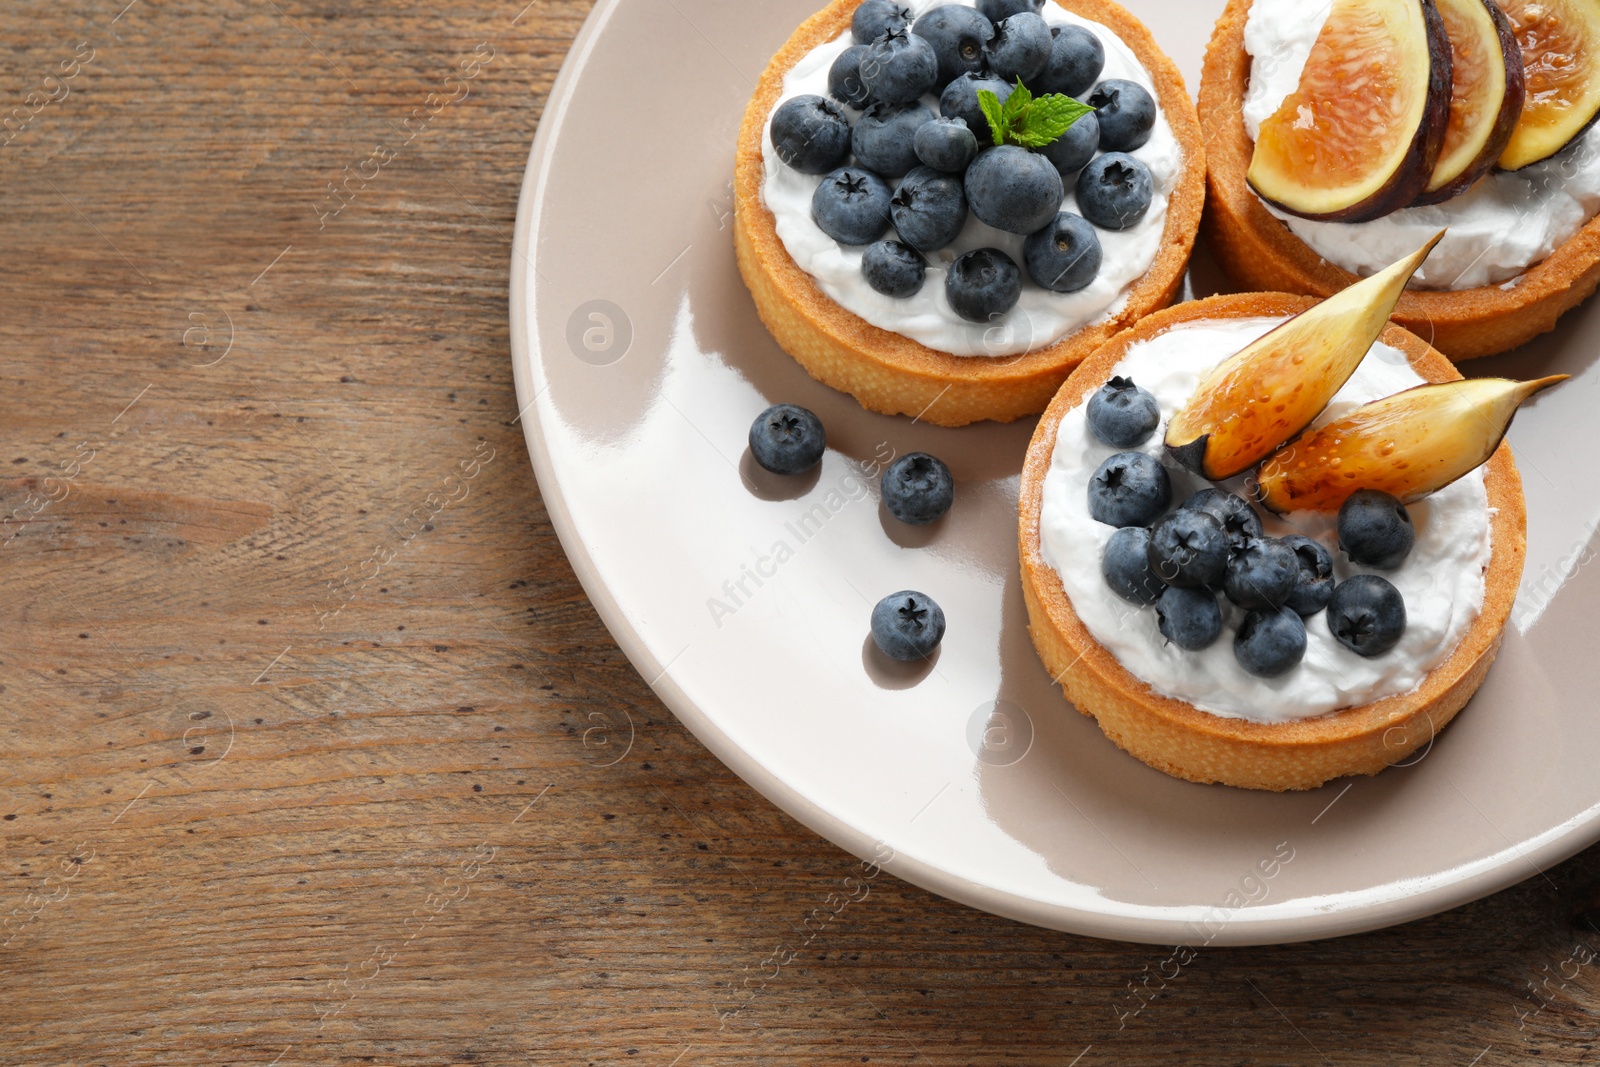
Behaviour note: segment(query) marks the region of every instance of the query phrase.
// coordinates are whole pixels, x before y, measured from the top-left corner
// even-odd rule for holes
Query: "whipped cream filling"
[[[1087,629],[1127,669],[1158,692],[1220,716],[1272,723],[1305,719],[1414,690],[1455,648],[1482,610],[1490,551],[1490,512],[1482,468],[1409,507],[1417,532],[1415,547],[1400,568],[1387,572],[1352,564],[1338,548],[1336,515],[1300,511],[1280,518],[1261,512],[1269,537],[1300,533],[1317,539],[1332,552],[1338,582],[1360,573],[1379,574],[1394,584],[1404,597],[1409,623],[1397,647],[1370,660],[1346,649],[1331,635],[1325,610],[1305,619],[1308,644],[1303,662],[1281,677],[1266,680],[1245,672],[1236,661],[1231,643],[1246,612],[1219,595],[1225,632],[1210,648],[1193,653],[1169,644],[1159,631],[1157,611],[1122,600],[1104,581],[1100,561],[1114,528],[1090,517],[1086,489],[1097,466],[1117,450],[1101,443],[1088,432],[1085,405],[1079,405],[1062,419],[1044,486],[1040,523],[1042,550]],[[1202,374],[1284,320],[1243,319],[1189,323],[1131,347],[1112,373],[1130,378],[1158,399],[1165,421],[1194,393]],[[1314,425],[1321,426],[1362,404],[1423,383],[1399,350],[1379,343],[1372,350]],[[1162,429],[1138,449],[1162,460],[1172,481],[1174,506],[1211,484],[1165,459]],[[1246,475],[1220,484],[1242,496]]]
[[[1577,233],[1600,209],[1600,127],[1594,127],[1553,158],[1515,172],[1492,172],[1462,195],[1438,205],[1405,209],[1375,220],[1352,224],[1310,221],[1265,205],[1298,237],[1329,262],[1358,275],[1368,276],[1413,252],[1440,229],[1448,227],[1446,236],[1412,280],[1413,288],[1455,290],[1511,282]],[[1246,25],[1245,48],[1252,57],[1251,78],[1242,111],[1247,131],[1254,141],[1262,124],[1296,88],[1315,41],[1331,10],[1331,0],[1254,0]]]
[[[1095,230],[1103,248],[1103,267],[1093,283],[1080,291],[1063,294],[1045,290],[1027,279],[1022,253],[1024,237],[994,229],[970,215],[964,229],[951,246],[927,257],[930,264],[922,290],[907,299],[880,295],[867,284],[860,270],[864,247],[842,246],[813,223],[810,203],[822,177],[800,173],[777,160],[769,132],[762,144],[765,172],[762,198],[775,217],[777,234],[792,258],[836,303],[875,326],[902,335],[935,350],[959,356],[1013,356],[1049,346],[1086,325],[1108,319],[1123,309],[1131,286],[1149,270],[1161,246],[1169,198],[1181,174],[1182,152],[1164,113],[1159,112],[1150,140],[1131,154],[1150,167],[1155,193],[1150,209],[1140,223],[1123,231]],[[1002,250],[1025,270],[1020,302],[998,322],[979,324],[962,319],[949,305],[943,288],[948,267],[958,255],[984,246]],[[1039,12],[1049,25],[1079,25],[1096,33],[1105,48],[1106,64],[1100,80],[1115,78],[1138,82],[1160,102],[1152,79],[1129,47],[1106,26],[1078,17],[1051,0]],[[828,95],[827,76],[833,61],[854,42],[848,32],[810,52],[786,75],[779,103],[801,94]],[[945,4],[945,0],[901,0],[918,15]],[[1060,210],[1079,213],[1070,179]],[[938,95],[927,95],[922,102],[936,116],[939,112]],[[861,113],[846,107],[853,124]],[[976,6],[971,0],[949,0],[964,6]]]

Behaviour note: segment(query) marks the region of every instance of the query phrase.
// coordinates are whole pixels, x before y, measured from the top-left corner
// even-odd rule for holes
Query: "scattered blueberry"
[[[763,411],[751,425],[748,442],[752,456],[761,467],[774,473],[788,475],[803,473],[818,465],[827,444],[822,422],[809,410],[790,404],[777,404]]]
[[[867,51],[866,46],[856,45],[847,48],[838,56],[830,68],[828,78],[829,93],[832,98],[858,110],[865,109],[873,100],[860,76],[860,64]]]
[[[982,71],[985,62],[984,47],[994,33],[993,23],[975,8],[953,4],[933,8],[918,18],[913,26],[913,32],[927,40],[935,51],[938,63],[938,84],[947,85],[962,75]]]
[[[1052,49],[1049,61],[1032,86],[1039,95],[1056,93],[1073,97],[1081,96],[1093,86],[1103,70],[1105,61],[1104,47],[1096,35],[1083,27],[1073,26],[1052,26]]]
[[[851,149],[851,130],[849,122],[838,103],[817,95],[803,95],[788,100],[775,111],[771,124],[771,137],[776,154],[781,161],[804,174],[826,174],[844,162]]]
[[[1162,595],[1165,585],[1150,567],[1147,554],[1149,530],[1143,527],[1123,527],[1113,533],[1107,544],[1102,557],[1102,573],[1111,589],[1129,602],[1147,605],[1155,603]]]
[[[965,226],[968,215],[967,202],[961,178],[926,166],[919,166],[905,176],[890,203],[891,218],[903,242],[923,253],[938,251],[953,242]]]
[[[1122,230],[1133,226],[1145,216],[1153,200],[1154,187],[1151,172],[1143,162],[1131,156],[1118,152],[1101,155],[1087,164],[1079,176],[1076,187],[1079,210],[1088,220],[1105,229]]]
[[[1245,618],[1234,639],[1234,654],[1241,667],[1250,674],[1266,678],[1277,677],[1289,671],[1303,659],[1308,644],[1304,623],[1298,614],[1288,610],[1252,611]]]
[[[1164,467],[1153,457],[1141,452],[1120,452],[1103,461],[1092,476],[1088,486],[1089,515],[1097,521],[1118,527],[1150,525],[1167,508],[1171,498],[1170,480]],[[1157,566],[1153,536],[1148,554],[1151,564]],[[1158,567],[1156,572],[1172,584]]]
[[[1364,657],[1374,657],[1389,651],[1398,643],[1406,628],[1407,616],[1403,597],[1396,587],[1386,579],[1373,575],[1356,575],[1336,586],[1327,607],[1327,620],[1331,632],[1343,646]]]
[[[977,0],[977,9],[992,22],[998,22],[1019,13],[1029,12],[1037,14],[1043,6],[1043,0]]]
[[[1185,650],[1196,651],[1206,648],[1215,642],[1222,632],[1222,616],[1215,594],[1206,589],[1170,587],[1162,592],[1156,604],[1159,630],[1167,640]]]
[[[862,267],[864,276],[870,287],[883,295],[896,298],[907,298],[920,291],[925,279],[926,263],[922,255],[912,248],[896,240],[880,240],[868,246],[863,255]]]
[[[926,525],[942,517],[950,508],[953,502],[954,482],[950,469],[941,461],[928,453],[916,452],[904,455],[889,465],[881,478],[881,496],[887,510],[898,520],[913,525]]]
[[[890,103],[911,103],[933,89],[938,82],[938,61],[931,43],[903,28],[889,30],[872,42],[859,67],[863,83],[873,98]]]
[[[843,167],[827,175],[819,185],[812,198],[812,218],[826,234],[845,245],[868,245],[881,237],[888,228],[891,193],[886,183],[873,172],[854,167]]]
[[[878,102],[870,105],[857,122],[852,135],[852,146],[858,165],[887,178],[898,178],[914,168],[919,164],[915,150],[915,136],[920,128],[935,116],[919,103],[893,104]]]
[[[1110,152],[1131,152],[1148,142],[1157,117],[1156,104],[1150,93],[1137,83],[1118,79],[1109,79],[1098,84],[1085,102],[1096,109],[1101,135],[1101,149]]]
[[[1303,616],[1313,615],[1326,607],[1334,591],[1333,558],[1327,548],[1317,540],[1301,535],[1290,535],[1282,539],[1295,553],[1300,567],[1295,586],[1285,602],[1286,606]]]
[[[991,129],[978,101],[978,91],[983,90],[993,91],[1003,105],[1013,90],[1012,85],[985,72],[962,74],[948,83],[941,96],[940,111],[943,116],[962,119],[973,133],[981,145],[991,145],[993,141]],[[956,7],[935,10],[971,10]]]
[[[1154,396],[1134,383],[1130,378],[1114,376],[1090,397],[1086,410],[1087,425],[1092,435],[1104,444],[1119,448],[1133,448],[1145,442],[1154,432],[1160,422],[1160,408]]]
[[[982,323],[991,322],[1012,309],[1020,298],[1022,285],[1020,269],[1008,255],[995,248],[980,248],[961,255],[949,267],[946,278],[946,296],[953,310],[966,320]]]
[[[1221,522],[1229,537],[1231,546],[1235,551],[1242,550],[1250,539],[1264,537],[1261,518],[1250,504],[1240,496],[1212,487],[1197,492],[1184,503],[1184,507],[1206,512]]]
[[[1233,603],[1248,610],[1273,610],[1283,606],[1298,584],[1300,572],[1299,559],[1291,546],[1275,538],[1251,537],[1229,559],[1222,589]]]
[[[1059,293],[1075,292],[1088,286],[1099,273],[1102,262],[1102,247],[1094,227],[1079,215],[1061,211],[1052,222],[1026,238],[1023,249],[1024,264],[1032,281],[1044,288]]]
[[[1378,490],[1364,489],[1354,492],[1341,506],[1338,516],[1338,533],[1340,547],[1353,562],[1383,569],[1394,569],[1402,563],[1414,546],[1416,535],[1414,525],[1407,509],[1396,497]]]
[[[871,617],[871,634],[879,649],[892,659],[909,662],[924,659],[931,654],[941,641],[946,627],[944,613],[937,603],[920,592],[904,590],[883,598],[873,609]]]
[[[994,35],[985,47],[989,69],[996,75],[1008,81],[1031,80],[1044,70],[1051,57],[1052,43],[1049,27],[1039,15],[1030,11],[1025,11],[1010,16],[995,24]]]
[[[1031,234],[1049,224],[1060,211],[1064,190],[1060,174],[1044,156],[1019,146],[1004,145],[986,149],[981,152],[965,173],[965,190],[972,212],[982,221],[998,229],[1021,235]]]
[[[1056,140],[1037,150],[1050,160],[1064,179],[1075,176],[1091,161],[1097,152],[1100,137],[1098,122],[1093,112],[1082,115]]]
[[[913,23],[913,14],[911,10],[895,0],[863,0],[852,17],[852,37],[858,45],[869,45],[889,30],[907,30]]]
[[[963,119],[942,116],[919,127],[914,138],[914,149],[918,159],[925,165],[947,173],[962,174],[978,153],[978,139]]]
[[[1222,524],[1209,514],[1182,507],[1165,516],[1152,530],[1149,552],[1151,565],[1167,584],[1184,588],[1197,588],[1222,583],[1232,549]],[[1144,457],[1154,464],[1154,458]]]

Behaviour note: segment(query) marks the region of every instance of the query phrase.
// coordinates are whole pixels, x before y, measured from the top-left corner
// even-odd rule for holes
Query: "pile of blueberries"
[[[1155,183],[1147,166],[1129,153],[1147,143],[1157,117],[1156,102],[1142,86],[1122,79],[1097,80],[1104,69],[1105,47],[1093,33],[1079,26],[1049,27],[1038,13],[1044,0],[977,0],[977,7],[954,4],[933,8],[918,18],[895,0],[864,0],[852,18],[853,41],[829,70],[829,97],[808,94],[785,101],[772,116],[771,138],[779,160],[803,173],[825,176],[812,198],[811,216],[821,230],[844,245],[864,246],[863,274],[873,290],[900,299],[921,291],[927,268],[926,256],[951,245],[966,225],[968,213],[1000,230],[1025,236],[1023,263],[1032,282],[1054,292],[1077,292],[1099,274],[1103,254],[1096,229],[1124,230],[1142,220],[1151,205]],[[1092,108],[1055,141],[1036,149],[995,143],[977,94],[988,89],[1004,104],[1019,83],[1036,97],[1054,94],[1078,98]],[[968,321],[988,322],[1008,312],[1020,298],[1023,282],[1018,264],[1001,249],[979,247],[954,259],[944,284],[951,308]],[[1068,183],[1074,183],[1081,215],[1060,211]],[[921,101],[937,93],[938,117]],[[892,225],[898,239],[884,239]]]
[[[1218,592],[1246,612],[1232,643],[1237,661],[1249,674],[1269,678],[1285,674],[1301,661],[1308,645],[1304,619],[1326,609],[1326,624],[1339,643],[1365,658],[1382,655],[1398,644],[1407,624],[1403,597],[1392,583],[1378,575],[1360,574],[1336,584],[1331,553],[1320,542],[1306,536],[1266,537],[1260,516],[1244,498],[1214,487],[1203,489],[1170,512],[1172,487],[1162,462],[1143,452],[1121,451],[1102,462],[1088,483],[1088,508],[1093,519],[1117,527],[1102,556],[1102,574],[1112,590],[1131,603],[1157,608],[1160,632],[1171,643],[1192,652],[1211,646],[1224,631]],[[1352,562],[1384,570],[1400,567],[1415,543],[1415,528],[1406,509],[1397,498],[1377,490],[1359,490],[1344,503],[1338,515],[1339,547]],[[1089,432],[1107,446],[1131,450],[1147,441],[1161,422],[1157,399],[1126,377],[1114,377],[1091,397],[1086,413]]]

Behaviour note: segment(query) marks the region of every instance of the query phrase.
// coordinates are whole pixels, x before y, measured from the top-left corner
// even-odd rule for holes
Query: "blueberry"
[[[1023,250],[1024,263],[1031,279],[1041,287],[1055,292],[1066,293],[1081,290],[1094,281],[1102,265],[1102,249],[1096,230],[1080,216],[1063,211],[1049,224],[1032,234],[1025,240]]]
[[[921,452],[913,452],[898,458],[888,466],[881,479],[881,496],[887,510],[900,521],[913,525],[926,525],[942,517],[950,508],[953,502],[954,482],[949,468],[934,456]]]
[[[890,30],[907,30],[911,25],[914,17],[911,10],[895,0],[863,0],[852,17],[852,37],[858,45],[869,45]]]
[[[1149,566],[1147,552],[1150,531],[1143,527],[1125,527],[1117,530],[1108,541],[1102,557],[1102,574],[1113,591],[1130,602],[1147,605],[1155,603],[1161,596],[1166,586]]]
[[[903,242],[923,253],[933,252],[948,246],[961,232],[969,216],[962,178],[921,165],[910,172],[901,182],[891,201],[891,218]]]
[[[811,469],[820,461],[826,446],[825,432],[821,421],[809,410],[791,404],[777,404],[763,411],[751,425],[748,442],[752,456],[761,467],[775,473],[789,475],[802,473]]]
[[[1185,650],[1196,651],[1206,648],[1215,642],[1222,632],[1222,618],[1216,595],[1209,590],[1169,587],[1162,592],[1156,604],[1159,630],[1167,640]]]
[[[1337,585],[1328,604],[1327,620],[1330,631],[1343,646],[1364,657],[1374,657],[1390,651],[1398,643],[1406,628],[1407,615],[1403,597],[1396,587],[1386,579],[1373,575],[1357,575]]]
[[[877,240],[888,229],[891,193],[886,183],[873,172],[854,167],[845,167],[832,172],[822,180],[812,198],[812,218],[825,233],[846,245],[865,245]]]
[[[1283,606],[1298,584],[1300,572],[1300,562],[1292,547],[1275,538],[1252,537],[1229,559],[1222,589],[1233,603],[1248,610],[1273,610]]]
[[[914,149],[918,159],[925,165],[944,172],[958,174],[963,172],[976,156],[979,147],[977,138],[962,118],[940,117],[919,127],[914,138]]]
[[[1118,527],[1147,526],[1164,512],[1171,500],[1170,480],[1164,467],[1154,457],[1138,452],[1120,452],[1103,461],[1092,476],[1088,486],[1089,515],[1097,521]],[[1156,562],[1153,540],[1148,552],[1152,567]]]
[[[913,32],[927,40],[935,51],[938,63],[938,84],[947,85],[962,75],[982,71],[985,64],[984,47],[995,32],[991,21],[973,8],[954,4],[934,8],[918,18],[913,26]]]
[[[937,603],[920,592],[904,590],[883,598],[873,609],[871,617],[871,634],[879,649],[892,659],[909,662],[924,659],[931,654],[941,641],[946,627],[944,613]]]
[[[976,8],[992,22],[998,22],[1019,13],[1038,13],[1043,5],[1043,0],[977,0]]]
[[[1223,525],[1211,515],[1182,507],[1165,516],[1152,530],[1149,552],[1151,566],[1167,584],[1184,588],[1214,586],[1223,581],[1232,549]]]
[[[1085,102],[1096,109],[1101,135],[1101,149],[1110,152],[1131,152],[1148,142],[1157,117],[1156,104],[1150,93],[1137,83],[1118,79],[1109,79],[1098,84]]]
[[[1093,159],[1078,176],[1076,192],[1080,213],[1094,224],[1110,230],[1124,230],[1136,224],[1144,217],[1152,203],[1154,188],[1151,172],[1142,161],[1122,153],[1109,153]]]
[[[1087,425],[1092,435],[1104,444],[1119,448],[1133,448],[1148,440],[1160,422],[1160,409],[1155,397],[1126,377],[1114,376],[1090,397],[1086,410]]]
[[[1234,639],[1234,654],[1241,667],[1250,674],[1266,678],[1277,677],[1289,671],[1303,659],[1307,645],[1307,635],[1302,618],[1291,610],[1253,611],[1246,616]]]
[[[847,48],[838,56],[830,68],[828,78],[829,93],[832,98],[858,110],[865,109],[873,100],[860,76],[860,64],[867,51],[866,46],[856,45]]]
[[[1095,34],[1080,26],[1052,26],[1053,37],[1051,54],[1045,69],[1031,84],[1037,94],[1058,94],[1077,97],[1089,90],[1100,76],[1104,68],[1105,54],[1103,45]]]
[[[1009,81],[1032,79],[1044,70],[1051,57],[1052,40],[1048,26],[1038,14],[1025,11],[1010,16],[995,24],[993,37],[985,47],[989,69],[996,75]]]
[[[1057,140],[1037,150],[1051,161],[1063,178],[1074,177],[1094,157],[1098,149],[1099,137],[1098,121],[1092,112],[1081,115]]]
[[[919,129],[935,117],[930,111],[918,103],[892,104],[879,102],[870,105],[856,124],[851,141],[857,164],[887,178],[898,178],[919,165],[915,150],[915,136]]]
[[[1019,146],[1005,145],[982,150],[965,174],[965,190],[972,212],[982,221],[998,229],[1021,235],[1031,234],[1049,224],[1060,211],[1064,190],[1060,175],[1044,156]]]
[[[1002,251],[992,248],[981,248],[966,253],[957,258],[948,269],[945,286],[946,296],[953,310],[965,320],[982,323],[991,322],[1007,313],[1020,299],[1022,285],[1021,272],[1014,261]]]
[[[1396,497],[1378,490],[1365,489],[1354,492],[1342,505],[1338,514],[1338,534],[1340,547],[1353,562],[1383,569],[1393,569],[1401,565],[1414,546],[1416,534],[1409,512]]]
[[[898,298],[909,297],[920,291],[925,281],[926,263],[921,254],[901,242],[893,240],[882,240],[869,245],[864,252],[862,264],[863,274],[870,287],[883,295]]]
[[[863,84],[874,99],[890,103],[910,103],[934,89],[938,82],[938,61],[932,46],[925,38],[915,35],[907,29],[889,30],[871,43],[859,66]]]
[[[1005,103],[1013,89],[1013,85],[984,72],[962,74],[947,84],[940,98],[940,112],[945,117],[962,119],[973,133],[981,145],[993,144],[991,129],[978,102],[978,91],[983,90],[994,92],[1001,103]],[[949,10],[971,10],[959,8]]]
[[[1218,488],[1207,488],[1196,493],[1183,503],[1184,507],[1206,512],[1222,524],[1229,537],[1231,546],[1234,551],[1242,550],[1250,539],[1264,537],[1263,527],[1260,517],[1251,505],[1243,498]]]
[[[1326,607],[1334,591],[1333,557],[1326,547],[1314,539],[1301,535],[1290,535],[1282,539],[1295,553],[1299,566],[1296,584],[1285,602],[1286,606],[1303,616],[1310,616]]]
[[[803,95],[788,100],[777,109],[773,116],[770,133],[775,152],[782,162],[805,174],[825,174],[842,164],[851,151],[851,131],[849,122],[838,103],[817,95]]]

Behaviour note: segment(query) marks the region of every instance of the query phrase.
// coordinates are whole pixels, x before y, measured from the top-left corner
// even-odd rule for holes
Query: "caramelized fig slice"
[[[1410,204],[1424,191],[1436,165],[1448,123],[1451,80],[1451,46],[1434,0],[1337,0],[1315,42],[1297,88],[1262,125],[1247,174],[1248,183],[1263,199],[1294,215],[1328,221],[1359,222],[1385,215]]]
[[[1524,103],[1524,76],[1521,52],[1507,15],[1491,0],[1435,0],[1450,41],[1452,56],[1452,90],[1448,123],[1441,153],[1424,194],[1416,201],[1420,205],[1441,203],[1466,191],[1494,167],[1512,137]]]
[[[1499,379],[1477,379],[1419,386],[1366,405],[1284,447],[1261,467],[1258,492],[1261,502],[1273,512],[1335,511],[1358,489],[1380,489],[1407,503],[1443,488],[1486,462],[1498,447],[1520,403],[1568,376],[1559,375],[1528,382]]]
[[[1505,170],[1517,170],[1553,156],[1581,134],[1600,112],[1600,5],[1591,0],[1500,0],[1521,50],[1527,83],[1523,108],[1510,141],[1498,162]]]
[[[1246,471],[1313,422],[1354,371],[1383,330],[1409,279],[1442,237],[1442,231],[1417,252],[1368,279],[1363,279],[1279,326],[1215,367],[1201,382],[1184,407],[1170,418],[1164,440],[1169,453],[1181,464],[1211,480],[1221,480]]]

